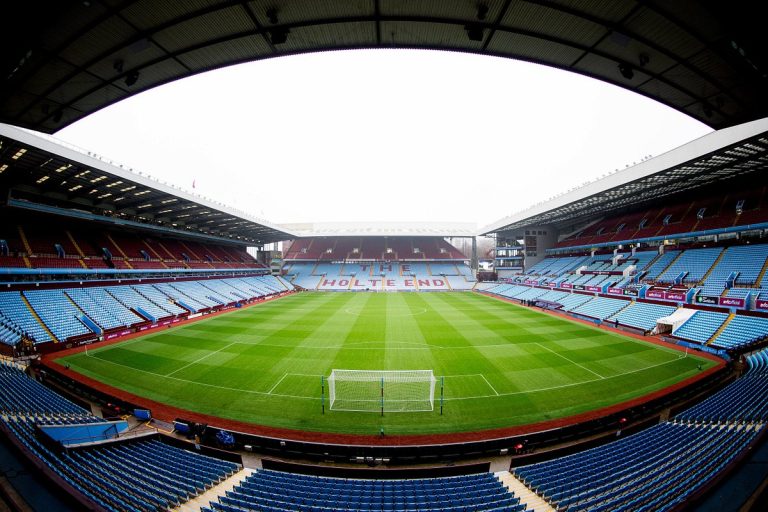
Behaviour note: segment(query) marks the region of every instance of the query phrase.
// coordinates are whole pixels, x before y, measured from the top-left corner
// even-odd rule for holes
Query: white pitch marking
[[[308,400],[319,401],[319,397],[302,396],[285,394],[270,394],[266,392],[217,385],[173,377],[137,368],[124,364],[108,360],[91,353],[87,357],[99,360],[135,371],[158,377],[200,386],[257,395]],[[679,359],[676,356],[674,359],[608,377],[543,388],[503,393],[495,395],[478,395],[462,397],[445,398],[445,401],[453,401],[483,398],[489,398],[510,396],[547,391],[588,384],[600,380],[607,380],[643,371],[668,364]],[[466,374],[464,375],[445,375],[446,378],[454,377],[473,376],[482,375],[480,374]]]
[[[234,345],[238,342],[233,342],[213,352],[211,352],[201,357],[196,360],[189,363],[165,375],[167,377],[169,377],[176,373],[201,361]]]
[[[267,393],[267,394],[271,395],[272,393],[277,387],[284,379],[284,378],[289,374],[285,373],[283,375],[277,382]]]
[[[535,344],[554,354],[587,371],[597,376],[601,379],[607,378],[598,373],[580,364],[561,354],[537,342]]]
[[[599,379],[593,379],[561,385],[543,388],[533,389],[497,394],[501,397],[548,391],[577,386],[594,382],[601,380],[606,380],[624,376],[665,365],[678,360],[679,359],[675,358],[664,362],[641,368]],[[474,396],[445,398],[445,401],[454,400],[463,400],[483,398],[493,398],[495,395],[476,395]]]
[[[270,394],[266,392],[210,384],[192,380],[179,378],[148,371],[98,357],[91,354],[89,357],[96,359],[118,366],[124,367],[132,370],[161,378],[165,378],[176,381],[206,387],[250,394],[288,398],[311,400],[315,400],[319,401],[320,397],[315,397],[281,394]]]
[[[486,383],[495,394],[496,396],[500,396],[499,395],[498,391],[494,388],[484,375],[485,374],[479,374]]]

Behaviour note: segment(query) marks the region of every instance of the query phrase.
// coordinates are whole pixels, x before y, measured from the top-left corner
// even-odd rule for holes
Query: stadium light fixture
[[[138,70],[133,70],[127,74],[125,78],[125,85],[129,87],[134,85],[138,80],[140,74]]]
[[[620,72],[623,77],[629,80],[633,79],[634,75],[634,71],[632,68],[632,66],[626,63],[619,63],[618,68]]]

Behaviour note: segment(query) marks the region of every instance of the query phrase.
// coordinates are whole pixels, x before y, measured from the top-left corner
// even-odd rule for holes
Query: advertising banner
[[[743,298],[729,297],[720,297],[719,300],[720,305],[732,307],[743,308],[745,304],[745,300]]]
[[[700,304],[718,305],[719,303],[719,297],[715,296],[711,296],[698,294],[696,298],[696,302]]]

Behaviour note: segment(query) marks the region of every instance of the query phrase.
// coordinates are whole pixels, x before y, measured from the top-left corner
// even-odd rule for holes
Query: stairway
[[[190,249],[188,245],[182,241],[178,242],[188,251],[188,255],[193,259],[199,261],[204,261],[203,259],[198,256],[195,252]]]
[[[710,338],[704,345],[708,345],[718,338],[719,335],[721,334],[736,315],[732,312],[728,317],[718,329]]]
[[[754,286],[759,288],[760,282],[761,284],[763,278],[768,270],[768,259],[767,257],[765,261],[761,270],[757,278],[756,278]]]
[[[716,259],[709,269],[704,275],[701,280],[696,285],[702,285],[706,281],[709,276],[718,265],[724,256],[724,255],[728,248],[721,250]]]
[[[174,512],[199,512],[204,507],[209,507],[211,501],[216,501],[218,497],[224,495],[228,491],[232,491],[235,486],[239,485],[249,476],[256,471],[249,468],[244,468],[228,478],[216,485],[208,489],[203,493],[188,501],[170,510]]]
[[[164,251],[165,251],[169,258],[174,259],[178,259],[160,242],[158,242],[158,246]]]
[[[128,257],[121,248],[114,240],[109,234],[105,234],[108,240],[123,258],[126,265],[129,269],[135,268],[131,264]]]
[[[65,232],[68,238],[74,247],[80,257],[81,258],[85,258],[85,254],[84,253],[69,230],[66,230]]]
[[[681,250],[669,263],[662,271],[658,273],[656,279],[660,278],[684,253],[685,251]]]
[[[28,256],[33,254],[27,238],[20,224],[19,226],[18,224],[17,228],[22,244]]]
[[[29,302],[25,295],[21,292],[20,294],[22,301],[28,309],[32,315],[44,329],[55,343],[60,341],[42,320],[34,309]]]
[[[142,240],[144,246],[148,248],[151,252],[160,262],[163,266],[165,268],[169,268],[165,263],[163,258],[160,255],[146,240]]]
[[[515,477],[508,471],[502,471],[495,474],[506,488],[527,505],[527,510],[534,510],[537,512],[555,512],[556,510],[550,504]]]

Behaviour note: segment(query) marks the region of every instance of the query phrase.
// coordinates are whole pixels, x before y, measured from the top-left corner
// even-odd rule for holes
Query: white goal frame
[[[329,389],[329,410],[340,411],[371,412],[422,412],[434,410],[434,396],[436,380],[432,370],[359,370],[333,369],[327,380]]]

